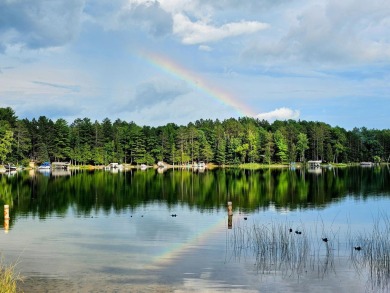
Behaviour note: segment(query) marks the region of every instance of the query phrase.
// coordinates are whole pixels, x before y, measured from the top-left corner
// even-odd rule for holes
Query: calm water
[[[0,236],[0,252],[6,262],[18,262],[17,269],[26,278],[21,287],[25,292],[357,292],[390,292],[390,242],[372,233],[380,231],[378,235],[390,235],[389,215],[390,199],[390,171],[387,167],[377,168],[324,169],[313,172],[302,170],[271,170],[249,171],[230,169],[200,172],[189,170],[168,170],[162,174],[154,170],[113,173],[105,171],[82,172],[2,174],[0,178],[0,205],[10,204],[10,222],[5,222],[2,212],[0,219],[4,224]],[[373,263],[363,256],[377,239],[381,239],[373,252],[380,254]],[[233,216],[228,217],[227,201],[232,202]],[[353,250],[353,246],[362,246],[362,251]],[[326,237],[328,242],[321,241]]]

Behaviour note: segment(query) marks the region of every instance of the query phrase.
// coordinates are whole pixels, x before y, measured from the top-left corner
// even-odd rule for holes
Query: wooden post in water
[[[9,215],[9,205],[4,205],[4,219],[9,219],[10,218]]]
[[[232,202],[229,201],[228,204],[228,229],[232,229],[232,219],[233,215],[232,206]]]
[[[9,229],[9,219],[4,219],[4,232],[7,233],[8,233]]]
[[[10,220],[9,213],[9,205],[4,205],[4,229],[5,233],[8,233],[9,227],[9,218]]]

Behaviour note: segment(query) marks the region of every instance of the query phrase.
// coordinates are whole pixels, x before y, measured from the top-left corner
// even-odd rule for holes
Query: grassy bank
[[[236,166],[242,169],[253,170],[268,168],[285,168],[289,166],[290,165],[282,164],[268,164],[250,163],[244,163],[246,164],[241,164]]]
[[[17,289],[17,283],[22,280],[21,279],[20,275],[15,272],[15,264],[13,265],[5,265],[3,261],[4,260],[0,260],[0,292],[3,293],[12,293],[19,292]]]

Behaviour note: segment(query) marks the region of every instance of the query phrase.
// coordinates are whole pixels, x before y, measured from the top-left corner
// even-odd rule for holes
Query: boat
[[[51,165],[50,162],[45,162],[41,164],[38,168],[40,170],[49,170],[51,169]]]
[[[163,161],[159,161],[157,164],[158,168],[165,168],[166,167],[164,162]]]
[[[320,160],[310,160],[307,162],[309,166],[309,168],[320,168],[321,166],[322,161]]]
[[[362,162],[359,164],[363,167],[371,167],[375,165],[371,162]]]
[[[110,163],[107,167],[108,170],[121,170],[123,169],[123,165],[116,163]]]
[[[14,171],[18,170],[17,169],[17,167],[13,164],[8,164],[4,165],[4,166],[7,172]]]
[[[199,161],[201,162],[198,162],[198,168],[205,168],[206,166],[206,165],[203,161]]]

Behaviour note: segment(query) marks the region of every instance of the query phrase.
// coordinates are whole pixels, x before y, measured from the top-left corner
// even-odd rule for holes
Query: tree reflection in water
[[[358,167],[339,169],[325,169],[319,174],[312,174],[304,170],[268,169],[253,171],[237,169],[226,169],[206,170],[203,174],[189,170],[168,170],[162,174],[155,170],[120,172],[116,174],[102,171],[85,171],[75,170],[62,174],[47,174],[22,172],[10,177],[5,175],[0,176],[0,204],[6,203],[13,207],[11,213],[30,214],[45,218],[53,214],[64,215],[69,206],[73,206],[80,215],[87,216],[98,210],[109,211],[113,209],[117,211],[136,208],[148,202],[159,201],[172,205],[183,202],[190,207],[201,210],[218,209],[223,208],[227,201],[233,201],[236,207],[251,212],[268,209],[271,204],[279,211],[288,210],[323,208],[337,200],[351,196],[364,198],[390,193],[390,173],[384,167],[373,171]]]

